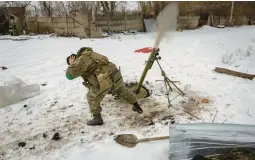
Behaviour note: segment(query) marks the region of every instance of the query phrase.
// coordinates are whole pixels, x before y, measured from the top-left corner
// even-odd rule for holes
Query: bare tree
[[[40,1],[38,2],[41,10],[41,14],[44,16],[48,17],[52,17],[53,15],[53,2],[51,1]]]
[[[140,1],[139,3],[139,7],[142,13],[142,14],[146,16],[147,15],[151,15],[151,14],[155,15],[154,10],[153,12],[152,2],[148,1]]]
[[[6,2],[2,2],[1,1],[0,6],[9,7],[26,7],[32,2],[30,1],[4,1]]]
[[[103,12],[106,16],[106,14],[110,16],[114,15],[114,11],[115,11],[117,6],[117,2],[115,1],[100,1],[100,3],[103,9]]]
[[[65,1],[54,1],[53,4],[53,11],[54,9],[53,15],[59,17],[66,16],[67,13],[68,15],[67,5]]]
[[[0,7],[7,7],[7,3],[3,1],[1,2],[0,3]]]

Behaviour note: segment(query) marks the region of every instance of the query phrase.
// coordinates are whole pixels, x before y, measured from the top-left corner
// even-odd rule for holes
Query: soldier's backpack
[[[89,56],[96,64],[97,62],[97,67],[94,72],[95,72],[97,78],[100,86],[100,90],[103,91],[107,90],[112,87],[113,83],[111,78],[108,72],[108,67],[109,66],[105,65],[109,63],[109,61],[107,57],[97,53],[92,50],[92,48],[86,47],[82,47],[77,53],[77,55],[78,57],[83,54],[85,54]]]
[[[108,64],[109,62],[108,58],[105,56],[97,53],[92,50],[94,49],[87,47],[82,47],[82,49],[81,47],[77,53],[78,58],[80,55],[84,53],[84,54],[88,55],[91,59],[97,63],[97,65],[101,65]]]

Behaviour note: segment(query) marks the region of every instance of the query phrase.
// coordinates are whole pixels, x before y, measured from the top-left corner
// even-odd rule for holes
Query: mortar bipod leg
[[[170,90],[172,90],[170,84],[167,81],[166,77],[164,77],[164,84],[165,84],[166,92],[167,92],[166,95],[168,101],[168,108],[172,106],[171,101],[169,96],[170,95]],[[168,87],[167,86],[168,86]],[[169,88],[168,88],[169,87]]]
[[[185,93],[179,88],[167,77],[167,81],[171,83],[176,87],[179,92],[181,92],[182,95],[185,95]]]

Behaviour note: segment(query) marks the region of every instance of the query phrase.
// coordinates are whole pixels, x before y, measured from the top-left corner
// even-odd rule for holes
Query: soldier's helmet
[[[86,50],[87,51],[93,51],[93,49],[89,47],[81,47],[77,52],[77,57],[81,56],[82,52]]]

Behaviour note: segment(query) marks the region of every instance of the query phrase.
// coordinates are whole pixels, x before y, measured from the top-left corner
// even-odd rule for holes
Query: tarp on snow
[[[24,99],[29,98],[35,96],[39,94],[40,88],[39,84],[27,84],[20,79],[16,77],[12,76],[0,76],[0,108],[1,108],[8,105],[13,104]]]
[[[147,32],[156,32],[157,30],[156,20],[152,18],[148,18],[150,19],[144,19],[144,21],[145,27]]]
[[[225,149],[243,148],[250,151],[249,152],[255,153],[255,125],[227,124],[203,123],[193,123],[191,124],[178,124],[170,126],[170,133],[169,160],[188,160],[192,159],[195,155],[208,156],[216,154],[222,154]]]

